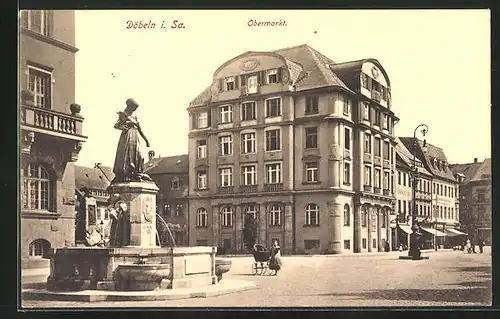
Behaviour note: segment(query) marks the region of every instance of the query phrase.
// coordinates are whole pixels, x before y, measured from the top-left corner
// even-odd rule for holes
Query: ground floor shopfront
[[[434,249],[451,248],[459,246],[466,240],[467,234],[458,230],[456,224],[436,223],[417,223],[419,227],[417,234],[419,243],[421,249]],[[399,223],[393,230],[394,238],[397,238],[397,246],[392,249],[399,249],[400,245],[405,251],[410,245],[410,240],[412,232],[411,223]]]
[[[355,193],[346,191],[323,191],[321,192],[303,192],[247,195],[243,196],[226,196],[219,198],[191,198],[189,205],[190,218],[189,229],[189,245],[215,245],[227,253],[248,253],[242,236],[246,214],[251,214],[256,220],[258,234],[255,242],[269,248],[274,240],[278,241],[284,254],[352,253],[385,251],[387,245],[391,246],[391,240],[389,223],[392,213],[392,200],[388,197]]]

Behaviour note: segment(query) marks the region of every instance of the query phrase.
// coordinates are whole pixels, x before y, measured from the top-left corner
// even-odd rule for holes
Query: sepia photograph
[[[264,308],[385,308],[490,307],[492,303],[492,211],[490,10],[18,10],[19,176],[18,224],[19,312],[46,309],[99,309]]]

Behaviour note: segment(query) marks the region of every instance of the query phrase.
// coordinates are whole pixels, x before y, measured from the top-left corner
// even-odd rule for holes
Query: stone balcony
[[[234,186],[224,186],[222,187],[218,187],[217,192],[220,194],[227,194],[234,193]]]
[[[87,137],[82,135],[82,130],[83,118],[78,115],[74,115],[38,107],[26,104],[21,104],[20,119],[21,129],[34,132],[46,134],[78,141],[86,141]]]
[[[240,192],[245,193],[256,193],[258,190],[257,185],[241,185],[240,188]]]
[[[279,192],[283,190],[283,184],[281,183],[277,183],[279,184],[265,184],[264,187],[264,191],[267,192]]]

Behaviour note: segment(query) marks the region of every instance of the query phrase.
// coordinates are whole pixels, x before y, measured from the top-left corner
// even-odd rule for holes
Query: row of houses
[[[327,252],[342,253],[380,251],[388,244],[394,248],[407,243],[412,205],[412,168],[416,166],[415,205],[425,244],[446,243],[435,239],[463,231],[459,224],[466,222],[479,232],[477,236],[489,237],[491,214],[491,189],[490,162],[450,165],[442,149],[412,137],[396,137],[395,127],[399,120],[392,108],[390,80],[382,65],[375,58],[336,63],[310,46],[302,45],[269,52],[247,52],[226,62],[214,72],[212,83],[191,102],[187,109],[189,129],[188,154],[174,157],[156,157],[152,151],[145,170],[159,186],[157,209],[161,223],[169,225],[175,241],[181,245],[216,245],[232,252],[244,252],[241,233],[245,214],[252,214],[258,221],[258,242],[267,246],[276,238],[285,253]],[[82,107],[75,102],[75,38],[74,11],[31,10],[22,12],[20,34],[20,134],[21,162],[20,241],[23,266],[36,265],[48,248],[83,244],[85,230],[92,226],[107,229],[109,221],[105,208],[106,189],[113,177],[110,167],[98,164],[91,168],[76,166],[78,154],[87,138],[83,133],[84,118],[79,114]],[[464,219],[464,214],[483,216],[479,218]]]

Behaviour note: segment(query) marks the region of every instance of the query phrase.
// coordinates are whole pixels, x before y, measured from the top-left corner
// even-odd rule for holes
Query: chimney
[[[149,162],[151,162],[154,158],[155,154],[156,153],[152,150],[148,152],[149,158]]]
[[[478,162],[478,158],[474,158],[474,163],[477,163]]]

